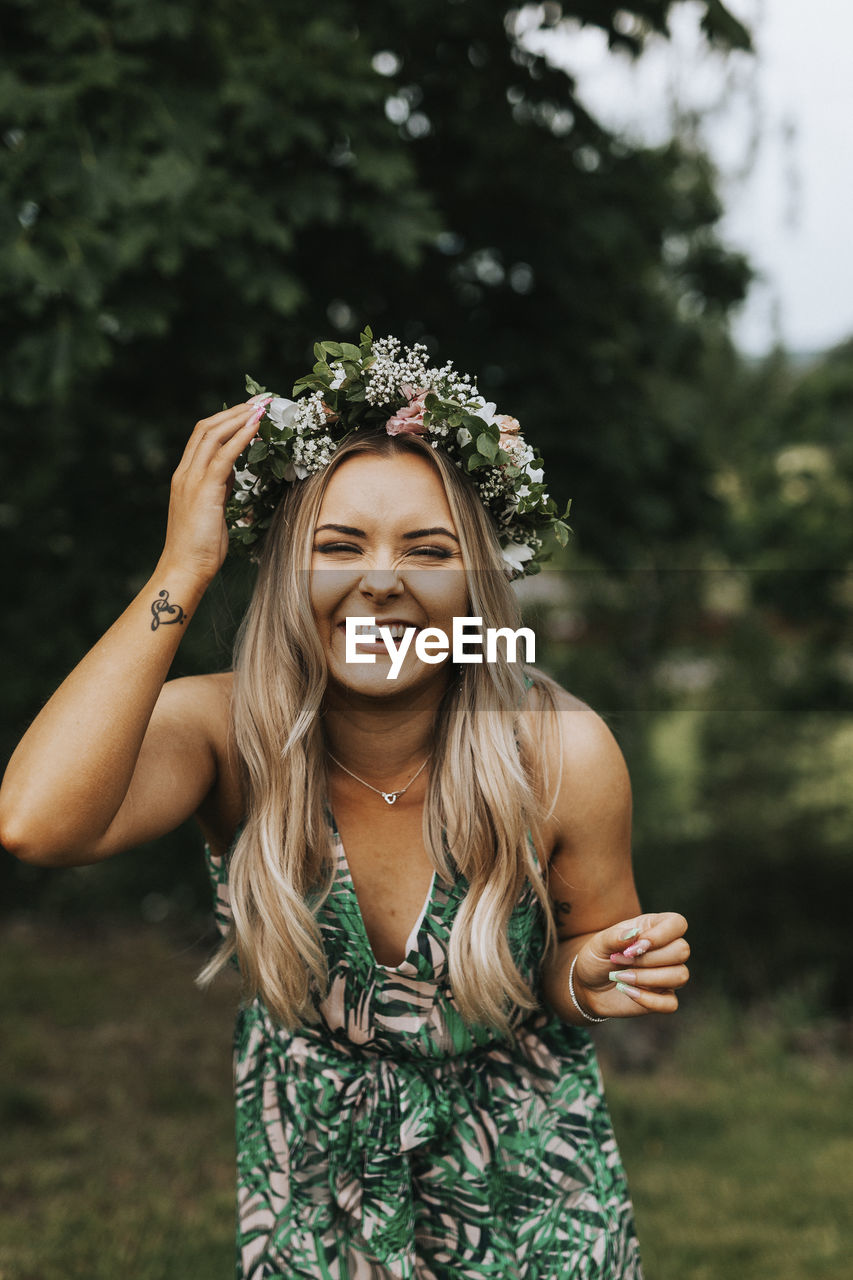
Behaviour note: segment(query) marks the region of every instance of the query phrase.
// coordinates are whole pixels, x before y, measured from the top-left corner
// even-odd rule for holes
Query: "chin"
[[[405,664],[395,679],[388,679],[389,663],[377,662],[373,667],[364,666],[358,673],[348,666],[342,671],[331,664],[329,668],[329,683],[340,690],[349,694],[381,698],[387,698],[406,693],[413,693],[433,684],[443,686],[446,680],[445,667],[427,666],[418,662],[414,667],[410,668]]]

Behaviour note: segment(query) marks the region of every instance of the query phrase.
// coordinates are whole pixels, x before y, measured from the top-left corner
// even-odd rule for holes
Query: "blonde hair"
[[[205,987],[236,952],[246,999],[259,994],[273,1016],[290,1030],[319,1020],[311,988],[325,996],[330,978],[316,912],[331,888],[334,876],[332,834],[326,814],[325,749],[320,718],[327,678],[326,663],[310,603],[310,567],[314,530],[326,487],[337,466],[355,454],[416,453],[428,459],[439,472],[458,534],[472,612],[486,627],[519,626],[519,607],[504,573],[495,530],[472,485],[447,456],[417,437],[361,433],[339,447],[326,469],[288,487],[268,532],[256,587],[235,646],[234,739],[247,780],[247,817],[230,859],[228,876],[232,921],[227,935],[196,980]],[[434,726],[434,753],[423,817],[423,843],[438,875],[452,884],[455,875],[447,853],[468,885],[449,938],[449,976],[455,1003],[466,1022],[490,1025],[501,1035],[513,1035],[507,1004],[518,1006],[518,1018],[539,1002],[512,960],[506,925],[529,879],[546,915],[546,958],[557,943],[545,882],[528,843],[528,830],[540,849],[540,816],[553,787],[541,749],[558,685],[533,668],[527,670],[537,692],[533,718],[519,715],[527,693],[520,667],[503,659],[494,663],[466,664],[460,683],[452,682],[438,709]]]

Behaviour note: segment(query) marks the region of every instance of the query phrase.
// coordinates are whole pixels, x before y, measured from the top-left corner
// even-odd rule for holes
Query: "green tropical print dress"
[[[336,864],[333,888],[317,913],[331,972],[326,999],[314,994],[322,1022],[289,1033],[274,1022],[260,998],[238,1009],[234,1038],[237,1172],[236,1280],[414,1280],[643,1280],[632,1210],[591,1038],[585,1030],[564,1023],[544,1005],[531,1013],[516,1009],[513,1044],[490,1028],[464,1024],[448,983],[448,938],[468,882],[460,875],[447,885],[434,873],[427,901],[409,936],[405,960],[396,967],[376,963],[366,932],[342,842],[328,812]],[[542,908],[528,880],[508,925],[511,950],[520,970],[537,990],[546,930]],[[223,933],[230,920],[227,861],[205,850],[214,890],[216,923]]]

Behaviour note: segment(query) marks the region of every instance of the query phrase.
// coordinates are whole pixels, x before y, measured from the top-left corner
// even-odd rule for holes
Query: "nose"
[[[377,601],[400,595],[404,589],[402,580],[396,568],[392,567],[381,568],[376,565],[365,570],[359,582],[359,589],[366,597]]]

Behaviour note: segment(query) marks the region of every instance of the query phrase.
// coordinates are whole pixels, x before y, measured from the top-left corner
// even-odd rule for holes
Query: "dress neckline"
[[[418,941],[433,900],[437,877],[436,870],[434,869],[426,897],[419,914],[410,931],[405,944],[405,955],[397,965],[382,965],[376,958],[366,927],[343,842],[336,823],[331,807],[326,805],[326,814],[336,847],[336,855],[343,879],[352,897],[355,909],[354,913],[367,952],[374,968],[389,972],[399,972],[409,966],[409,959],[413,952],[418,952]]]

